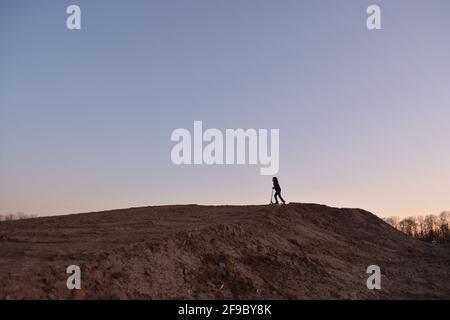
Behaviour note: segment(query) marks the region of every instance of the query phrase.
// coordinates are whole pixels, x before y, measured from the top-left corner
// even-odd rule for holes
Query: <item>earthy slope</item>
[[[70,298],[158,299],[173,298],[199,299],[206,298],[285,298],[289,299],[332,298],[372,299],[425,298],[450,298],[450,249],[424,243],[406,237],[369,212],[357,209],[339,209],[313,204],[291,204],[283,206],[169,206],[137,208],[0,223],[0,299],[35,298],[65,299]],[[69,291],[66,287],[66,267],[73,263],[82,267],[82,290]],[[367,290],[365,269],[372,264],[380,265],[382,272],[382,290]]]

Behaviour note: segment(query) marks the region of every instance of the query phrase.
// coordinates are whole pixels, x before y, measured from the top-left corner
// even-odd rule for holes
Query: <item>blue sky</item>
[[[21,211],[30,214],[49,215],[147,205],[189,203],[214,204],[256,204],[269,202],[271,178],[259,175],[259,168],[254,166],[174,166],[170,160],[171,132],[178,127],[192,129],[193,120],[202,120],[206,128],[280,128],[280,170],[278,175],[286,200],[297,202],[314,202],[343,207],[361,207],[382,216],[428,214],[450,209],[450,124],[450,26],[448,1],[264,1],[17,1],[0,2],[0,214]],[[382,10],[382,30],[370,31],[366,28],[366,6],[376,3]],[[82,13],[82,30],[70,31],[66,28],[66,7],[71,4],[80,5]]]

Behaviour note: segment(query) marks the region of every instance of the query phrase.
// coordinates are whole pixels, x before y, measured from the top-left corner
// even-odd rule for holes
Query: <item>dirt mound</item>
[[[428,244],[409,238],[397,231],[369,212],[358,209],[339,209],[313,204],[291,204],[283,206],[199,206],[195,205],[146,207],[0,223],[0,299],[36,298],[41,299],[140,299],[232,299],[329,299],[347,299],[450,298],[450,249]],[[73,264],[81,266],[81,290],[70,291],[66,287],[66,267]],[[366,268],[373,264],[381,267],[381,290],[368,290]]]

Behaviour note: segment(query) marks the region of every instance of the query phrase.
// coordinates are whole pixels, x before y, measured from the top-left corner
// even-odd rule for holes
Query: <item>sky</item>
[[[81,1],[43,0],[39,1],[5,0],[0,2],[0,214],[20,212],[36,215],[52,215],[152,205],[177,204],[267,204],[271,193],[271,177],[261,175],[256,165],[175,166],[169,157],[174,143],[169,139],[173,130],[181,127],[192,131],[194,120],[201,120],[205,128],[280,129],[280,169],[277,175],[287,202],[319,203],[339,207],[356,207],[368,210],[380,216],[434,214],[450,209],[450,9],[449,0],[377,0],[317,1],[259,0]],[[372,4],[380,5],[382,29],[369,31],[366,26],[367,7]],[[66,9],[71,3],[81,7],[81,30],[68,30]]]

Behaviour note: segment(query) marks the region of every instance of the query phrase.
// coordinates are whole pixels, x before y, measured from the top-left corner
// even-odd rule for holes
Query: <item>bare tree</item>
[[[412,237],[416,236],[415,235],[415,230],[416,228],[415,223],[415,219],[411,217],[409,217],[403,220],[399,223],[400,229],[402,232]]]
[[[440,230],[441,234],[440,237],[444,243],[450,242],[450,230],[449,226],[450,212],[446,211],[443,211],[439,216]]]
[[[397,229],[399,229],[399,221],[400,221],[398,217],[394,216],[386,218],[385,217],[384,221],[393,227]]]
[[[425,226],[424,217],[420,215],[416,219],[417,230],[417,234],[416,237],[423,240],[425,237]]]
[[[438,220],[436,216],[434,215],[427,215],[425,218],[424,223],[425,221],[426,239],[424,240],[430,241],[434,240],[436,237],[436,228]]]

